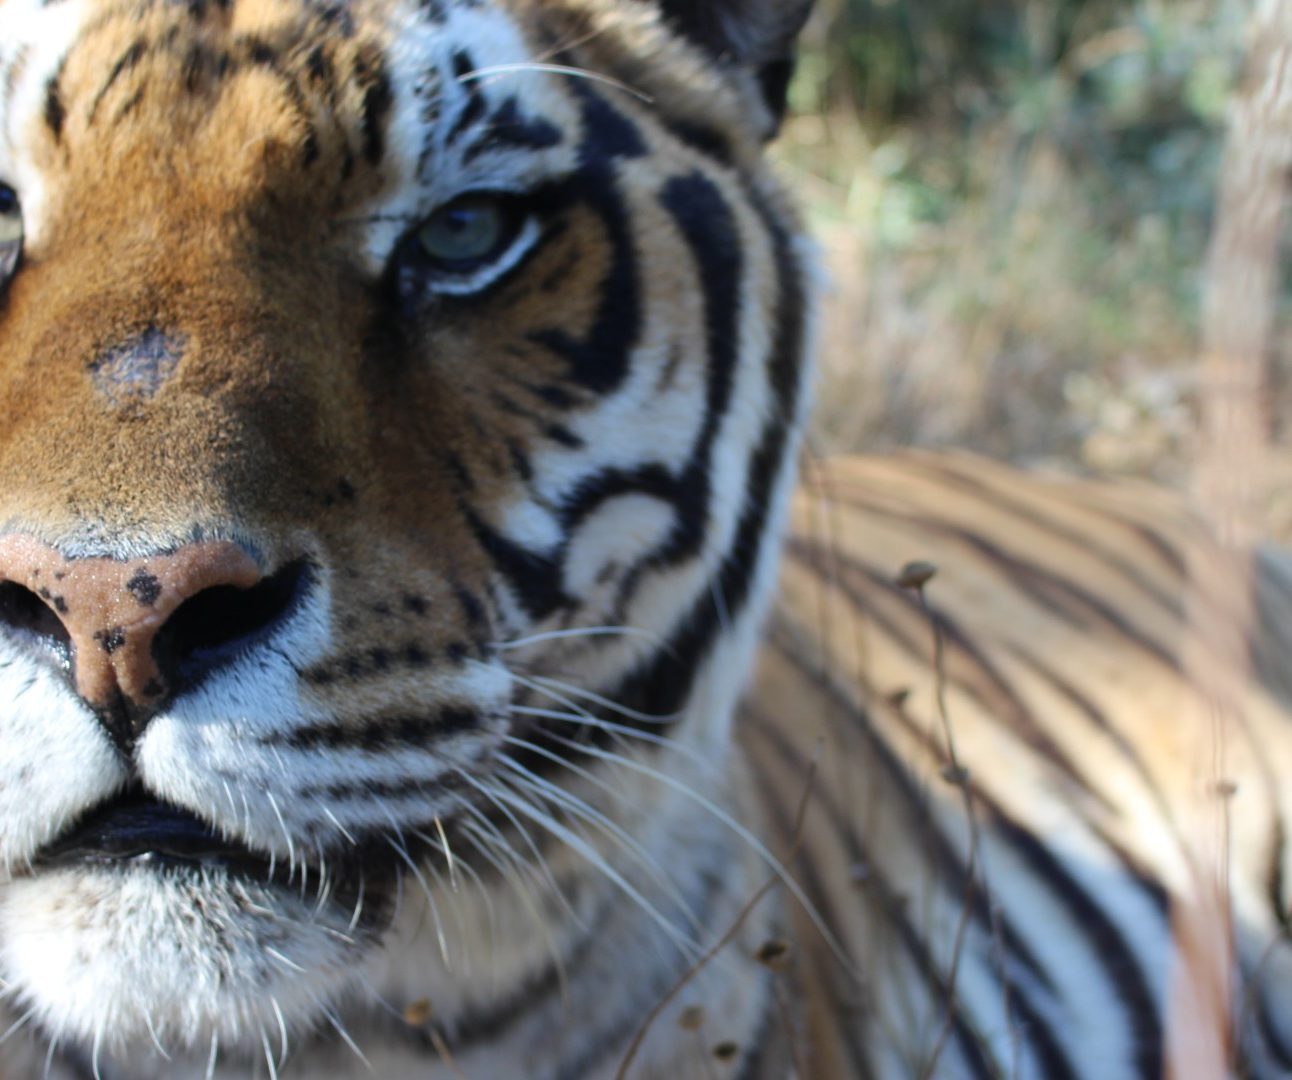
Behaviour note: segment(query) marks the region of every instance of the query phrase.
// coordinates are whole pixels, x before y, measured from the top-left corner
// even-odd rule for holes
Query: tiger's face
[[[703,762],[718,769],[768,581],[803,401],[804,273],[799,241],[760,160],[774,117],[776,66],[800,5],[656,5],[638,0],[194,0],[1,0],[0,8],[0,959],[5,1001],[35,1051],[179,1076],[182,1062],[244,1063],[333,1028],[369,1032],[414,999],[429,999],[450,1034],[504,996],[497,987],[571,955],[609,900],[646,894],[649,918],[671,926],[688,913],[699,885],[685,869],[652,886],[675,844],[723,846],[674,791]]]

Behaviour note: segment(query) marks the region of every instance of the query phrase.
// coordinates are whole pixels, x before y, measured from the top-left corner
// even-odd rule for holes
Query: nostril
[[[0,584],[0,626],[7,628],[12,636],[54,652],[63,664],[70,664],[72,652],[70,634],[58,614],[41,596],[16,582],[6,581]]]
[[[190,686],[215,669],[235,659],[276,631],[299,606],[310,586],[313,571],[306,561],[295,561],[247,589],[226,585],[212,586],[193,595],[178,607],[157,634],[152,652],[160,669],[170,677],[172,691]]]

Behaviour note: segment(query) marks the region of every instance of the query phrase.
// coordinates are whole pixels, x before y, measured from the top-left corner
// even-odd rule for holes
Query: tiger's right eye
[[[22,252],[24,238],[24,230],[19,199],[14,189],[4,184],[0,184],[0,288],[13,276],[18,265]]]

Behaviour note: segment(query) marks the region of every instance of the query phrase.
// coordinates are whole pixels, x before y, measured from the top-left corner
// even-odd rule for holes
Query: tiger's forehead
[[[408,223],[467,190],[521,190],[571,165],[579,112],[568,89],[541,68],[546,57],[505,5],[477,0],[144,0],[0,0],[0,180],[19,189],[30,247],[38,247],[56,202],[59,183],[80,146],[94,146],[99,157],[135,139],[153,139],[157,152],[187,153],[184,141],[201,127],[204,143],[222,104],[236,130],[222,133],[226,146],[203,164],[233,176],[241,153],[249,163],[271,141],[297,149],[302,170],[329,146],[341,159],[332,174],[370,173],[360,206],[347,206],[363,224],[362,251],[378,266]]]

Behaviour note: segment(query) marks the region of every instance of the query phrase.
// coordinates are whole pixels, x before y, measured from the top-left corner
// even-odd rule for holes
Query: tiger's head
[[[769,587],[805,396],[806,255],[762,157],[783,100],[788,51],[808,5],[769,0],[0,0],[0,834],[0,989],[17,1032],[0,1061],[141,1076],[272,1069],[282,1053],[316,1075],[342,1075],[336,1041],[354,1041],[393,1077],[433,1031],[482,1063],[480,1075],[516,1075],[516,1047],[534,1047],[529,1076],[612,1052],[738,896],[746,842],[732,837],[740,778],[725,766],[729,723]],[[610,994],[626,1001],[614,1031],[577,1027],[552,1051],[551,1025]],[[659,966],[640,982],[618,967],[645,948]],[[391,1017],[428,1001],[437,1025],[427,1030]]]

